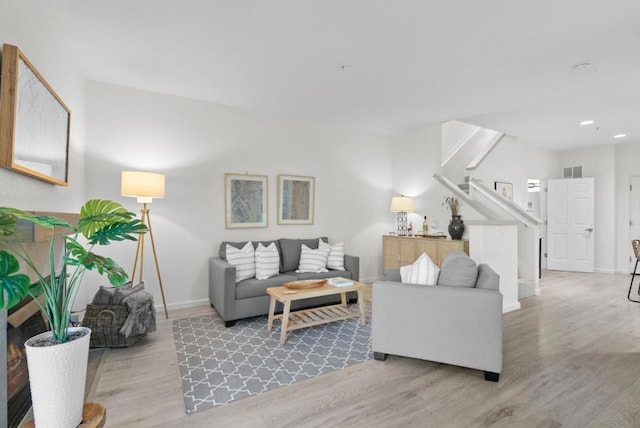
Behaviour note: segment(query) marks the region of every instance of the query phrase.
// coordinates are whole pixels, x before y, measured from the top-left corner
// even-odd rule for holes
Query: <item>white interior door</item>
[[[630,199],[629,203],[630,207],[630,220],[629,222],[630,232],[628,244],[628,248],[630,256],[629,273],[633,272],[636,260],[631,244],[631,240],[636,239],[640,239],[640,177],[636,176],[631,178],[630,183]]]
[[[581,178],[576,179],[548,180],[548,220],[547,237],[548,253],[547,268],[551,270],[559,270],[583,272],[594,272],[594,178]]]

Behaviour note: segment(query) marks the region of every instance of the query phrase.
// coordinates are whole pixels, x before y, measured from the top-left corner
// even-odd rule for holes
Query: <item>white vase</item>
[[[52,346],[34,347],[33,343],[40,338],[51,336],[51,332],[42,333],[31,338],[25,342],[35,425],[39,428],[65,428],[76,427],[81,423],[82,419],[90,336],[91,331],[86,327],[71,327],[69,333],[86,330],[86,334],[75,340]]]

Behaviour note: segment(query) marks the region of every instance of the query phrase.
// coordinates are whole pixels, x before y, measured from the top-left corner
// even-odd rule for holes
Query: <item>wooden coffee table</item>
[[[267,292],[270,296],[270,305],[267,329],[271,332],[275,318],[281,321],[281,329],[280,344],[285,344],[287,332],[293,330],[341,320],[359,317],[362,325],[366,324],[363,290],[366,285],[355,280],[353,285],[345,287],[336,287],[325,284],[319,287],[299,290],[291,290],[284,286],[273,287],[267,288]],[[294,301],[337,294],[341,294],[341,304],[313,308],[290,312],[291,302]],[[357,311],[347,304],[346,293],[353,291],[357,292],[359,310]],[[284,309],[282,315],[275,315],[276,301],[283,303]]]

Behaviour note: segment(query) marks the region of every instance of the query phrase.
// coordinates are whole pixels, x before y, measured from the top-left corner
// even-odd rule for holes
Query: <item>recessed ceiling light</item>
[[[585,121],[581,121],[580,124],[581,125],[585,126],[586,125],[590,125],[594,123],[594,120],[583,120]]]
[[[585,61],[575,65],[573,69],[577,72],[583,72],[589,70],[591,67],[591,63],[587,61]]]
[[[619,133],[621,134],[617,134],[613,136],[613,138],[618,139],[626,137],[626,134],[624,133]]]

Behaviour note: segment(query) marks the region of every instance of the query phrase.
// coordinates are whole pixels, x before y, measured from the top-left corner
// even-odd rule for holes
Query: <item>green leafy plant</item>
[[[447,196],[444,201],[443,204],[448,206],[451,212],[451,215],[454,216],[458,215],[459,203],[459,199],[453,196]]]
[[[39,304],[49,323],[52,333],[52,339],[61,343],[66,342],[71,310],[77,296],[78,290],[86,271],[94,270],[102,275],[106,274],[111,284],[119,286],[126,282],[127,274],[114,260],[94,253],[93,250],[96,245],[103,246],[115,241],[136,241],[139,235],[147,232],[147,228],[135,215],[116,202],[105,200],[94,199],[88,201],[81,209],[77,227],[54,216],[41,216],[13,208],[0,207],[0,308],[12,308],[29,294]],[[18,221],[25,221],[50,229],[48,257],[48,272],[40,272],[17,233]],[[56,237],[59,228],[69,229],[69,233],[63,236],[65,243],[65,253],[62,259],[62,267],[56,272]],[[33,271],[36,278],[33,283],[28,275],[20,272],[20,262],[24,262]],[[36,297],[43,294],[43,305]]]

